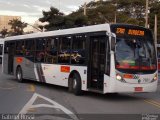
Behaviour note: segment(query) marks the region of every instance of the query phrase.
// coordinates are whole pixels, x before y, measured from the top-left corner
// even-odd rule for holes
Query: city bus
[[[3,54],[2,56],[3,50],[3,46],[4,42],[3,39],[0,39],[0,64],[2,64]]]
[[[39,82],[57,85],[61,86],[68,87],[68,90],[76,95],[80,95],[84,91],[88,91],[100,93],[104,94],[109,93],[127,93],[152,92],[156,91],[158,82],[157,59],[154,42],[151,31],[148,29],[138,26],[123,24],[99,24],[101,25],[96,25],[73,28],[39,33],[35,33],[24,35],[14,36],[5,38],[4,47],[4,53],[3,72],[6,74],[15,75],[19,82],[23,82],[24,79],[37,81]]]

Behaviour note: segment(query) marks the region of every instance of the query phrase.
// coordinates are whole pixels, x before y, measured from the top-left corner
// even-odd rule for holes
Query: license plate
[[[135,92],[142,92],[143,91],[143,87],[135,87]]]

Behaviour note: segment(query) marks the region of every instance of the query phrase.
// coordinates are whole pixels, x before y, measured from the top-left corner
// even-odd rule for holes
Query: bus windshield
[[[151,41],[149,41],[139,38],[117,38],[116,56],[116,67],[117,69],[130,70],[137,70],[142,72],[143,71],[149,71],[156,70],[156,59],[154,48],[153,42],[152,44]]]
[[[116,50],[115,57],[116,69],[122,72],[130,73],[134,74],[139,73],[145,74],[146,73],[152,73],[156,71],[157,67],[156,58],[156,54],[154,45],[154,41],[150,30],[142,28],[136,27],[130,28],[132,27],[126,27],[128,28],[122,27],[116,27],[113,32],[116,34]]]

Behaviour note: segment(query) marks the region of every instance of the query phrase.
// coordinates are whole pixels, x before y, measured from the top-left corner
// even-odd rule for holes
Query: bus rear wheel
[[[18,81],[19,82],[23,82],[23,76],[21,67],[17,67],[16,72],[16,78]]]
[[[69,79],[69,91],[75,94],[76,95],[81,95],[82,94],[81,85],[81,80],[80,76],[76,73],[74,73],[72,77],[72,78]]]

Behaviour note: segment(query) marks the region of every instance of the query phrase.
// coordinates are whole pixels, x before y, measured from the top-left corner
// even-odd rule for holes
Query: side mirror
[[[116,41],[115,37],[111,37],[111,51],[114,51],[115,52]]]

